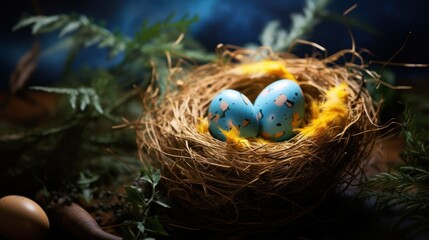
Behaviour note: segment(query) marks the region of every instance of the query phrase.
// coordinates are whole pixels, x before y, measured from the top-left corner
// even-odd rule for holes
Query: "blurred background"
[[[199,21],[192,25],[188,34],[199,42],[207,51],[212,52],[219,43],[245,46],[251,43],[260,44],[260,35],[267,23],[273,20],[279,20],[282,28],[288,29],[291,23],[290,14],[302,12],[305,1],[283,1],[279,0],[267,1],[250,0],[245,2],[236,0],[187,0],[179,1],[157,0],[130,0],[124,1],[118,0],[104,1],[98,0],[86,1],[82,0],[66,1],[42,0],[18,0],[14,1],[2,1],[2,6],[0,38],[0,72],[1,76],[0,89],[4,90],[8,89],[9,79],[20,57],[31,48],[35,37],[31,35],[30,27],[13,32],[12,28],[24,14],[35,15],[52,15],[66,13],[84,14],[98,22],[103,22],[109,30],[131,36],[140,28],[143,21],[154,22],[162,20],[174,12],[178,18],[185,14],[198,16]],[[429,40],[429,23],[427,13],[429,2],[422,0],[406,1],[402,0],[358,1],[348,1],[332,0],[328,6],[327,13],[320,18],[320,23],[306,38],[323,46],[332,54],[339,50],[351,47],[351,40],[341,14],[357,2],[358,6],[348,15],[357,46],[370,50],[373,55],[370,59],[387,60],[399,50],[408,37],[408,41],[404,48],[393,60],[394,62],[429,63],[427,44]],[[68,50],[55,45],[59,38],[57,33],[44,34],[39,37],[41,45],[41,53],[37,69],[28,82],[29,85],[49,84],[56,81],[60,78]],[[101,67],[115,64],[115,59],[108,60],[106,51],[91,47],[79,52],[73,67]],[[427,68],[392,68],[399,80],[412,80],[428,78]],[[297,49],[294,53],[303,56],[308,49]]]

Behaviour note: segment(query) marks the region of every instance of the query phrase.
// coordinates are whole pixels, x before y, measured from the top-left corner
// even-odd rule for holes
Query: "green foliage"
[[[31,27],[33,34],[37,34],[56,31],[59,31],[59,37],[63,37],[67,36],[71,41],[69,57],[67,63],[66,70],[69,69],[78,51],[85,47],[95,46],[109,49],[109,57],[113,58],[121,54],[123,54],[121,63],[111,68],[110,71],[117,79],[130,83],[140,82],[142,87],[147,87],[154,77],[157,85],[161,90],[162,95],[168,84],[167,77],[168,67],[166,60],[166,53],[170,53],[172,60],[176,60],[180,58],[187,57],[191,58],[196,61],[203,62],[209,61],[214,59],[214,55],[206,53],[196,42],[191,39],[182,38],[181,34],[184,34],[189,25],[197,21],[197,17],[189,17],[186,15],[176,20],[174,13],[167,17],[162,21],[151,24],[147,21],[143,22],[141,28],[133,37],[129,37],[113,33],[107,29],[95,23],[84,15],[67,15],[63,14],[51,16],[34,16],[25,18],[16,24],[13,30],[17,30],[26,27]],[[151,76],[151,69],[155,67],[158,73],[156,76]],[[146,75],[149,77],[141,78]]]
[[[48,32],[59,31],[59,36],[63,37],[67,35],[73,35],[73,41],[75,45],[86,47],[95,45],[101,48],[108,47],[110,50],[109,56],[113,57],[125,50],[127,43],[129,39],[114,34],[108,30],[96,24],[85,16],[83,15],[73,15],[59,14],[61,15],[45,16],[33,16],[25,18],[18,22],[13,28],[14,31],[26,27],[31,27],[33,34],[48,33]]]
[[[291,44],[295,40],[299,38],[305,38],[308,33],[318,24],[320,13],[324,11],[330,1],[328,0],[306,0],[305,6],[303,9],[303,13],[299,13],[293,14],[291,16],[292,23],[289,31],[284,29],[280,29],[280,22],[275,20],[268,23],[264,29],[260,37],[261,44],[264,46],[270,46],[272,50],[278,52],[286,50]]]
[[[27,195],[43,192],[45,196],[57,192],[65,192],[64,183],[73,183],[77,190],[76,195],[90,203],[98,186],[121,187],[141,166],[135,157],[136,148],[134,131],[126,128],[112,130],[112,126],[123,124],[126,119],[137,119],[142,113],[140,94],[151,85],[159,90],[160,101],[167,90],[175,87],[168,79],[171,65],[180,59],[191,60],[201,63],[213,60],[215,55],[206,53],[197,42],[185,36],[187,28],[198,19],[186,15],[180,18],[170,15],[162,21],[154,23],[143,22],[139,31],[133,36],[126,36],[112,32],[84,15],[70,14],[61,14],[52,16],[32,16],[24,18],[15,25],[13,31],[29,27],[34,35],[58,31],[59,41],[52,49],[67,47],[69,51],[64,70],[63,77],[57,86],[33,86],[29,89],[59,95],[60,99],[57,112],[50,122],[32,129],[14,128],[0,122],[0,140],[0,151],[3,155],[0,168],[7,171],[0,171],[0,182],[12,182],[16,184],[0,189],[2,195],[12,192]],[[161,179],[159,169],[143,169],[136,185],[125,187],[130,205],[130,220],[123,223],[124,239],[150,239],[150,236],[168,236],[157,213],[158,209],[170,208],[158,188],[158,184]],[[73,69],[75,57],[85,47],[95,47],[107,49],[109,58],[117,58],[119,63],[108,68],[93,68]]]
[[[410,107],[412,106],[412,109],[405,109],[409,113],[404,115],[410,115],[411,110],[412,110],[414,116],[404,119],[406,120],[404,124],[408,126],[410,134],[417,137],[413,138],[408,138],[408,140],[414,140],[415,142],[409,142],[410,148],[406,151],[417,153],[415,154],[423,153],[422,159],[426,155],[427,157],[428,149],[424,146],[429,144],[429,131],[427,131],[429,128],[429,121],[427,121],[427,115],[429,112],[429,96],[425,93],[419,94],[413,91],[414,92],[405,92],[401,94],[401,101],[407,102]],[[424,88],[421,90],[425,91]]]
[[[34,86],[29,88],[33,90],[44,91],[50,93],[54,93],[68,95],[70,104],[73,109],[77,109],[77,105],[79,105],[79,110],[84,111],[87,106],[91,105],[101,114],[104,112],[100,104],[99,97],[94,89],[85,87],[73,88],[60,88],[48,87],[38,86]]]
[[[405,222],[411,222],[410,230],[413,234],[417,234],[429,231],[429,167],[428,163],[429,157],[428,150],[429,146],[425,144],[414,124],[414,116],[407,107],[404,112],[405,121],[403,127],[403,134],[405,141],[405,146],[402,155],[406,163],[391,172],[381,173],[371,178],[365,182],[361,194],[361,198],[374,198],[376,207],[380,209],[389,210],[396,209],[398,216],[398,220],[392,227],[397,230],[401,227],[406,228]]]
[[[119,161],[111,153],[122,154],[122,158],[134,157],[135,147],[135,136],[126,129],[111,130],[111,126],[122,123],[121,117],[137,117],[141,112],[128,105],[134,102],[139,102],[138,96],[139,92],[134,90],[130,92],[122,90],[109,75],[102,71],[94,71],[88,75],[90,83],[82,82],[76,87],[33,87],[32,89],[66,96],[68,101],[58,101],[58,106],[49,123],[33,128],[19,128],[0,122],[0,129],[8,129],[0,132],[0,150],[4,155],[0,163],[0,167],[8,171],[0,171],[0,182],[17,182],[16,186],[8,185],[3,187],[0,193],[14,192],[24,194],[31,194],[39,188],[44,186],[51,190],[61,188],[64,181],[74,182],[79,176],[79,172],[89,169],[105,181],[109,179],[113,179],[112,175],[121,173],[126,174],[132,172],[127,165],[134,166],[139,165],[135,159],[130,162]],[[41,181],[33,181],[34,177]],[[70,109],[69,105],[76,109]],[[62,107],[63,103],[68,104]]]
[[[131,207],[134,219],[130,220],[123,224],[124,239],[147,239],[148,234],[152,234],[164,236],[168,236],[168,234],[165,230],[157,215],[150,215],[149,213],[151,209],[156,205],[163,208],[171,208],[159,192],[157,186],[161,179],[160,171],[158,169],[146,168],[142,169],[140,177],[137,179],[136,184],[125,188],[127,195],[128,202],[131,203]]]
[[[404,112],[405,121],[404,124],[404,131],[403,131],[405,142],[405,147],[401,157],[411,165],[416,166],[421,166],[425,167],[429,170],[429,145],[426,143],[429,139],[425,139],[425,135],[426,129],[422,128],[422,126],[415,124],[416,119],[416,115],[413,115],[408,106]]]
[[[156,23],[152,25],[147,21],[143,22],[141,30],[135,34],[135,39],[139,42],[153,42],[160,39],[165,38],[169,39],[176,38],[182,33],[185,33],[190,25],[199,21],[197,16],[190,17],[187,15],[182,16],[179,20],[175,20],[175,14],[171,14],[166,17],[164,21]],[[156,37],[154,40],[154,36]]]
[[[171,15],[162,21],[151,24],[147,21],[141,24],[141,29],[132,37],[113,32],[84,15],[72,14],[61,14],[50,16],[29,16],[22,19],[13,27],[14,31],[24,28],[31,28],[32,33],[37,35],[54,32],[58,32],[60,45],[69,47],[69,55],[65,64],[63,79],[58,80],[58,86],[34,86],[29,89],[60,95],[57,111],[50,122],[32,129],[14,128],[0,121],[0,151],[5,154],[0,163],[0,167],[8,170],[0,172],[0,182],[18,181],[22,189],[3,188],[1,193],[14,191],[29,194],[41,187],[53,190],[61,187],[61,181],[73,182],[80,177],[79,172],[88,169],[96,175],[100,176],[100,183],[115,179],[115,174],[127,175],[134,172],[133,168],[139,165],[134,156],[136,148],[134,134],[127,128],[112,130],[112,126],[123,124],[123,119],[136,119],[142,112],[140,95],[151,83],[159,89],[161,99],[166,90],[173,87],[168,80],[169,68],[169,60],[174,64],[176,60],[190,56],[196,60],[204,62],[214,57],[206,53],[193,39],[183,37],[189,25],[197,21],[196,17],[184,16],[180,18]],[[110,57],[116,57],[121,61],[117,64],[108,68],[94,68],[72,69],[75,57],[84,48],[92,46],[107,49]],[[86,197],[90,199],[90,194],[86,190]],[[31,181],[35,177],[40,181]],[[167,60],[167,52],[171,59]],[[137,86],[130,90],[131,85]]]

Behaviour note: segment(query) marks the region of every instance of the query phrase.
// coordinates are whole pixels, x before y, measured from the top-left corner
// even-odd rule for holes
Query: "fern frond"
[[[31,26],[32,24],[32,33],[35,34],[45,32],[49,32],[54,31],[62,27],[68,20],[68,16],[63,14],[59,15],[47,16],[33,16],[22,19],[11,29],[15,31],[22,28]]]
[[[398,169],[398,171],[390,173],[381,173],[368,180],[366,183],[367,186],[373,188],[381,188],[386,191],[405,192],[413,190],[417,188],[425,189],[429,187],[429,173],[422,169],[417,168],[408,166],[403,166]]]
[[[271,47],[275,51],[283,51],[287,49],[293,41],[299,38],[304,38],[318,23],[318,19],[319,13],[325,9],[328,4],[329,4],[330,0],[306,0],[306,3],[302,13],[291,14],[291,19],[292,21],[290,31],[280,28],[280,22],[275,20],[268,23],[261,34],[260,39],[262,45]]]
[[[408,162],[412,162],[420,164],[424,164],[428,167],[429,161],[429,145],[426,145],[423,137],[424,131],[418,130],[415,123],[416,119],[416,115],[412,114],[412,112],[407,104],[404,111],[404,118],[405,120],[403,126],[403,132],[405,143],[405,147],[402,153],[402,158]]]
[[[422,139],[414,123],[414,116],[407,106],[404,112],[405,119],[402,130],[405,141],[404,149],[402,155],[407,163],[390,172],[381,173],[369,179],[364,183],[362,191],[360,195],[363,198],[374,198],[376,207],[380,209],[396,209],[399,218],[393,226],[394,230],[404,226],[404,222],[411,222],[412,228],[412,232],[416,234],[429,229],[429,182],[428,147]]]
[[[104,112],[101,106],[98,94],[97,94],[93,88],[82,87],[76,88],[58,88],[52,87],[34,86],[29,89],[59,94],[68,95],[70,104],[73,109],[76,109],[79,105],[79,110],[84,111],[87,107],[91,105],[101,114]]]
[[[34,16],[22,19],[13,28],[14,31],[26,27],[32,27],[32,34],[37,34],[56,31],[59,31],[59,37],[63,37],[67,35],[71,35],[76,45],[87,47],[95,45],[101,48],[110,48],[109,56],[114,57],[126,49],[127,44],[130,40],[127,38],[120,36],[114,34],[107,29],[96,24],[84,15],[78,15],[80,16],[61,14],[60,15],[46,16]]]

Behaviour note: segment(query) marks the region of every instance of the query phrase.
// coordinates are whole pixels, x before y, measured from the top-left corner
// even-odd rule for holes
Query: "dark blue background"
[[[258,43],[258,38],[264,26],[271,20],[278,19],[284,28],[289,28],[291,13],[300,12],[304,4],[303,0],[288,1],[274,0],[270,1],[250,0],[245,1],[237,0],[145,0],[117,0],[103,1],[99,0],[87,1],[82,0],[66,1],[43,0],[24,1],[6,1],[2,2],[0,50],[1,81],[0,88],[7,88],[9,77],[20,56],[30,49],[34,38],[28,29],[11,32],[12,28],[19,19],[22,13],[34,14],[38,11],[46,15],[75,12],[81,14],[85,14],[99,21],[105,21],[107,28],[132,36],[135,31],[139,29],[142,20],[156,21],[164,19],[168,15],[174,11],[178,17],[186,13],[199,16],[199,22],[191,26],[189,34],[201,42],[208,51],[213,51],[218,43],[234,44],[241,46],[251,42]],[[359,5],[349,16],[369,25],[378,32],[375,34],[356,27],[352,28],[358,47],[366,48],[375,54],[375,59],[388,60],[401,46],[411,31],[410,39],[404,50],[393,60],[397,62],[429,63],[429,52],[427,48],[429,41],[429,20],[428,15],[429,1],[421,0],[371,0],[355,1],[333,0],[329,6],[329,12],[340,15],[355,3]],[[333,53],[341,49],[350,48],[351,41],[345,25],[339,22],[324,20],[311,34],[309,40],[316,42],[328,49],[329,53]],[[62,51],[54,54],[42,54],[40,60],[37,71],[31,79],[30,84],[43,84],[53,82],[59,79],[64,61],[66,52]],[[106,52],[95,48],[88,48],[77,57],[76,67],[87,66],[106,66],[113,63],[107,61]],[[394,68],[399,78],[413,78],[427,76],[427,69],[410,69]],[[42,52],[58,41],[57,33],[41,36]],[[298,50],[297,54],[305,54]]]

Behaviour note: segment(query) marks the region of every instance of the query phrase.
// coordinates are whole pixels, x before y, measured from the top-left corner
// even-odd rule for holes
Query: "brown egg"
[[[21,239],[45,239],[46,236],[49,229],[49,221],[47,216],[43,209],[36,203],[32,200],[25,197],[14,195],[9,195],[0,199],[0,235],[10,240]]]

